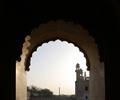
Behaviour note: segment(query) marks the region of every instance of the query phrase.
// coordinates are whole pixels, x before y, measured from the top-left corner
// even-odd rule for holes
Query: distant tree
[[[27,91],[30,91],[30,87],[28,85],[27,87]]]
[[[32,88],[28,87],[27,86],[27,90],[30,92],[31,96],[36,96],[49,97],[53,96],[53,92],[48,89],[42,89],[35,86],[30,87]]]
[[[38,96],[39,94],[40,88],[38,88],[35,86],[30,86],[32,87],[27,87],[27,91],[31,92],[30,93],[30,96]]]
[[[45,97],[49,97],[53,96],[53,92],[48,89],[41,89],[43,90],[39,91],[39,95]]]

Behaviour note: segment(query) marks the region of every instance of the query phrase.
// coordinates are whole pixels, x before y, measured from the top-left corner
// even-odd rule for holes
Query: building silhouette
[[[76,67],[76,71],[75,69],[76,75],[75,88],[75,92],[76,100],[88,100],[89,90],[88,91],[89,87],[89,77],[86,77],[86,71],[83,76],[83,70],[81,69],[79,64],[77,62]]]

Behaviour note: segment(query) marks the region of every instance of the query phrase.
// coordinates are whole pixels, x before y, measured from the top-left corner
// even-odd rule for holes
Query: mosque
[[[81,69],[79,64],[77,62],[76,67],[76,71],[75,69],[76,75],[75,88],[75,92],[76,100],[88,100],[89,98],[89,77],[86,77],[86,73],[85,71],[83,76],[83,70]]]

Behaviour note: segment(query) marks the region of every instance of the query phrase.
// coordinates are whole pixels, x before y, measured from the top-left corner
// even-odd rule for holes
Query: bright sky
[[[79,49],[72,44],[65,41],[56,40],[55,42],[51,41],[47,43],[45,43],[41,46],[36,49],[38,50],[34,52],[32,56],[31,61],[30,71],[28,72],[27,73],[27,85],[29,86],[33,85],[38,87],[41,88],[47,88],[51,90],[54,94],[58,95],[59,93],[59,86],[60,88],[60,93],[68,95],[75,94],[75,85],[76,75],[75,71],[76,65],[78,62],[83,70],[84,71],[86,71],[87,66],[86,65],[86,60],[83,55],[83,53],[79,51]],[[89,73],[87,70],[87,75],[88,77]]]

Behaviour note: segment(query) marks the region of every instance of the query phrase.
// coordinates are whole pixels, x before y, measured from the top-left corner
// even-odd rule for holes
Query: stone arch
[[[96,44],[93,38],[89,36],[88,32],[79,25],[75,25],[72,23],[64,23],[66,22],[59,20],[61,21],[54,22],[52,21],[46,24],[42,24],[37,28],[32,31],[30,36],[31,38],[29,42],[30,42],[29,52],[26,57],[25,65],[25,67],[26,65],[25,70],[29,70],[30,60],[31,55],[32,57],[32,52],[35,51],[38,46],[42,45],[42,43],[49,42],[47,41],[53,40],[53,41],[57,39],[59,39],[63,41],[64,40],[65,40],[70,43],[72,43],[78,47],[79,47],[79,48],[84,54],[87,60],[88,69],[90,69],[90,64],[89,57],[87,52],[88,46],[92,46],[96,49],[97,49],[97,45]],[[98,52],[96,53],[98,57],[99,58]],[[90,51],[90,47],[89,48]],[[99,50],[95,50],[97,51]]]
[[[53,21],[51,21],[45,24],[41,24],[38,28],[34,29],[28,37],[27,35],[28,40],[27,38],[24,44],[23,49],[24,50],[25,48],[25,52],[27,49],[27,52],[25,53],[24,64],[22,67],[24,68],[24,72],[25,74],[26,70],[29,70],[30,60],[31,55],[32,57],[33,50],[34,52],[36,48],[42,44],[42,43],[47,42],[50,40],[54,40],[59,39],[63,41],[64,40],[70,42],[68,43],[72,43],[78,47],[79,47],[80,51],[81,49],[87,59],[88,69],[90,69],[90,77],[91,75],[90,84],[90,100],[104,100],[105,98],[104,91],[104,64],[100,62],[100,57],[98,51],[97,45],[94,40],[84,28],[79,25],[76,25],[71,22],[67,22],[67,23],[61,20],[55,22]],[[103,73],[101,73],[101,67],[103,68],[102,71]],[[30,45],[26,47],[27,44],[31,44]],[[102,88],[98,86],[101,84]],[[24,99],[20,99],[18,100],[22,100]],[[23,51],[22,55],[24,53]],[[95,81],[97,82],[94,82]],[[19,87],[19,84],[18,85]]]

